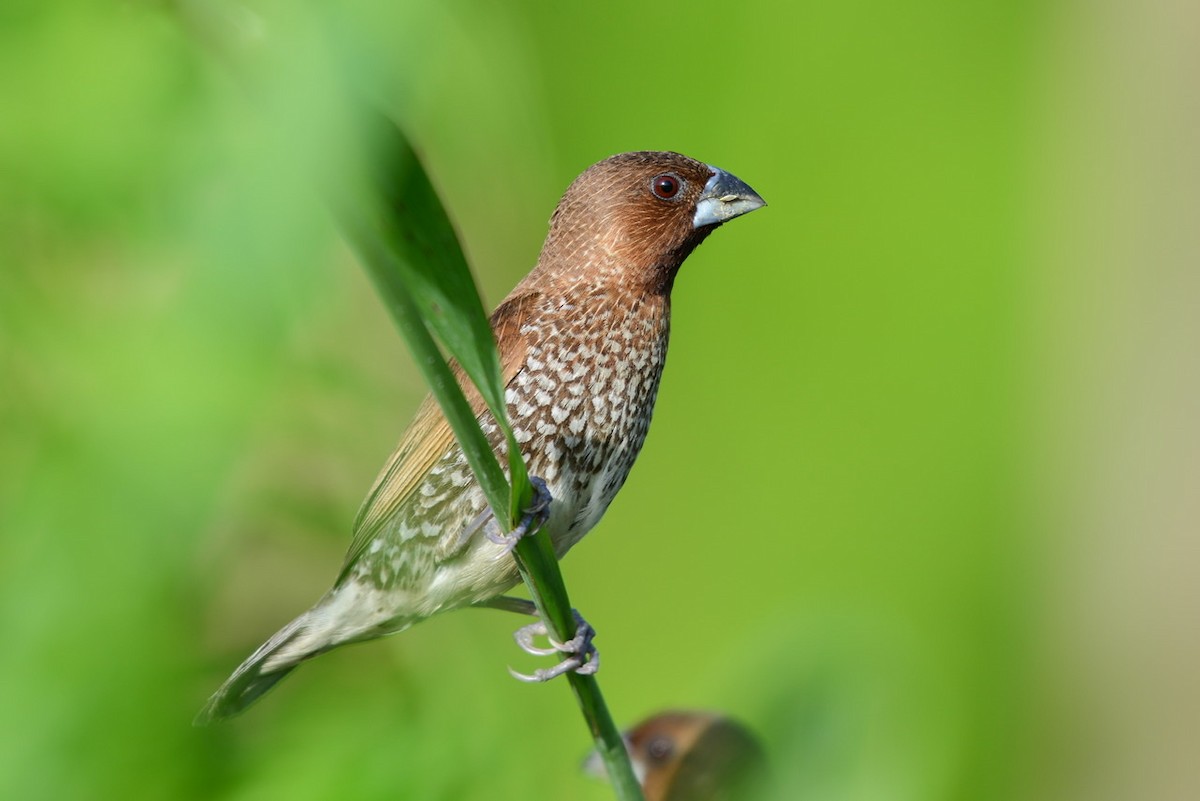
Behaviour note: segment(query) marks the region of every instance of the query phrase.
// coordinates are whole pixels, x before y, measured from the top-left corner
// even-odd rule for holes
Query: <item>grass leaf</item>
[[[372,108],[357,109],[366,162],[359,164],[357,180],[330,187],[339,221],[414,353],[418,364],[442,407],[494,512],[511,530],[531,496],[527,472],[507,418],[500,366],[492,333],[454,227],[411,144],[395,124]],[[506,479],[461,390],[447,366],[433,335],[437,337],[474,383],[506,438],[510,481]]]
[[[375,282],[448,419],[495,513],[507,510],[507,531],[514,527],[533,496],[524,464],[508,420],[495,342],[454,228],[411,145],[395,125],[374,111],[362,111],[365,152],[368,156],[357,185],[334,182],[332,196],[342,227]],[[564,642],[574,637],[576,622],[551,542],[543,531],[519,541],[513,555],[539,612],[556,639]],[[567,677],[604,761],[616,795],[622,801],[638,801],[643,797],[620,735],[605,704],[594,676],[569,673]],[[507,439],[511,488],[438,346],[433,333],[474,382]]]

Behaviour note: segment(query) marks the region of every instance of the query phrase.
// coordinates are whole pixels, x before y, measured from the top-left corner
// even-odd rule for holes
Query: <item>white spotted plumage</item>
[[[519,332],[531,343],[523,366],[508,384],[505,397],[516,437],[531,473],[545,480],[553,498],[547,529],[560,557],[597,523],[624,482],[647,434],[668,342],[668,306],[665,297],[648,303],[608,293],[590,302],[597,313],[587,328],[564,324],[560,311],[581,301],[570,296],[543,296]],[[344,637],[359,638],[399,631],[417,619],[495,596],[514,585],[518,579],[512,560],[498,558],[503,551],[485,537],[463,535],[485,515],[486,499],[471,477],[462,451],[456,444],[433,466],[417,488],[361,552],[332,594],[349,583],[376,593],[392,614],[380,617],[377,604],[365,606],[359,621],[346,620],[339,626]],[[492,418],[486,413],[480,420],[498,452],[506,449]],[[347,606],[343,616],[354,618],[357,607]],[[637,335],[640,346],[630,348],[628,338]],[[499,534],[494,519],[485,523]],[[297,653],[309,644],[296,642]]]

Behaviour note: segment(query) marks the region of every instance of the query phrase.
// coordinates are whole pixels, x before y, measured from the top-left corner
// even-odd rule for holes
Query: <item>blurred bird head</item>
[[[766,760],[761,744],[745,726],[720,714],[696,711],[669,711],[647,718],[625,734],[625,742],[647,801],[752,801],[761,791],[766,771]],[[605,777],[604,765],[598,753],[593,752],[584,763],[585,773]]]

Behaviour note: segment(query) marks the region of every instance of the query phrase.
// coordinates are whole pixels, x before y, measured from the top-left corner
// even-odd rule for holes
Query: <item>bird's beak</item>
[[[707,182],[697,202],[693,222],[694,228],[717,225],[767,205],[765,201],[751,188],[735,176],[718,168],[707,165],[714,173]]]

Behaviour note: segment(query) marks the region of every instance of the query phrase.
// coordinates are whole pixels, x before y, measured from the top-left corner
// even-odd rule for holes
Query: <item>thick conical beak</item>
[[[751,188],[735,176],[711,165],[707,165],[714,173],[707,182],[697,203],[693,222],[694,228],[717,225],[767,205],[765,201]]]

